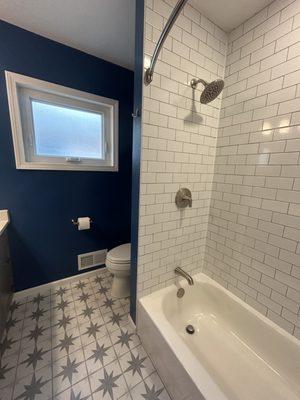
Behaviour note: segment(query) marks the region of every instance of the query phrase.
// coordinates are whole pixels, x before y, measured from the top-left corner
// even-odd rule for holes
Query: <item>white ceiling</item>
[[[200,11],[208,18],[221,28],[227,32],[231,31],[252,16],[261,10],[267,5],[271,3],[274,0],[190,0],[190,4]]]
[[[134,67],[134,30],[135,0],[0,0],[0,18],[15,25],[96,56],[106,60],[131,69]]]
[[[134,67],[134,30],[135,0],[0,0],[0,18],[15,25],[96,56],[106,60],[131,69]],[[189,0],[191,5],[198,9],[207,17],[227,32],[233,29],[267,5],[273,0]]]

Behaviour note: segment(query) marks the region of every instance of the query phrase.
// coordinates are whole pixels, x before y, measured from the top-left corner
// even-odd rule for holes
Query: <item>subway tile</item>
[[[289,227],[285,227],[284,230],[283,236],[285,237],[299,242],[300,240],[300,229],[296,229]]]
[[[208,32],[195,22],[192,22],[192,34],[199,40],[206,42]]]
[[[281,17],[281,21],[284,21],[294,16],[299,13],[300,13],[300,5],[298,1],[295,1],[282,10]]]
[[[275,42],[273,42],[251,53],[251,63],[255,63],[261,60],[265,59],[270,56],[274,54],[275,46]]]
[[[250,55],[248,55],[240,59],[240,55],[238,59],[230,65],[230,74],[234,74],[234,73],[242,70],[250,65]],[[227,79],[226,81],[228,81],[228,76]]]
[[[265,94],[271,93],[276,91],[282,88],[283,84],[283,77],[281,77],[276,79],[267,81],[266,83],[260,84],[258,85],[257,90],[257,95],[259,96]]]
[[[238,79],[245,79],[258,73],[260,69],[260,64],[258,61],[256,64],[252,64],[251,66],[244,68],[243,69],[239,71]]]
[[[270,70],[266,70],[259,73],[254,76],[248,78],[247,83],[247,88],[254,87],[252,86],[257,86],[269,81],[271,76],[271,72]]]
[[[273,321],[274,323],[278,325],[289,333],[291,333],[292,334],[294,329],[294,325],[289,322],[276,313],[275,314],[272,310],[268,310],[267,315],[267,317]]]
[[[258,37],[258,38],[252,41],[246,45],[242,47],[241,52],[241,57],[243,57],[259,49],[263,46],[263,37]]]
[[[297,112],[292,114],[291,123],[293,125],[300,125],[300,112]]]
[[[295,29],[299,27],[300,27],[300,13],[294,16],[293,30],[294,29]]]
[[[271,78],[274,79],[281,76],[285,76],[287,74],[298,70],[299,68],[300,56],[284,62],[277,66],[273,67],[272,71]]]
[[[286,144],[286,142],[284,141],[275,141],[271,142],[265,142],[259,145],[259,152],[262,153],[274,153],[283,152],[285,148]]]
[[[297,111],[299,110],[299,106],[300,100],[299,98],[298,98],[291,100],[282,102],[279,106],[278,113],[280,114],[284,114]]]
[[[268,243],[269,243],[279,248],[284,249],[291,251],[295,251],[297,243],[295,241],[277,236],[272,234],[270,235],[269,236]]]
[[[283,87],[286,87],[294,85],[300,83],[300,70],[297,70],[297,71],[290,73],[284,76]]]
[[[298,30],[298,42],[293,45],[289,47],[288,52],[288,59],[290,59],[296,57],[300,55],[300,50],[299,33],[299,28]]]
[[[253,115],[253,120],[262,119],[267,119],[277,115],[279,105],[275,104],[273,105],[272,105],[264,107],[254,110]]]
[[[284,166],[283,165],[281,174],[282,176],[291,177],[300,177],[300,165],[294,166]]]
[[[268,57],[261,61],[261,65],[260,67],[261,71],[263,71],[269,69],[273,67],[278,66],[283,63],[287,60],[288,50],[289,49],[284,49]]]
[[[267,105],[268,104],[282,103],[283,102],[294,98],[296,94],[296,86],[292,86],[292,87],[285,88],[272,93],[268,95]],[[290,110],[287,112],[291,112]]]
[[[274,312],[278,314],[280,314],[282,309],[282,306],[277,303],[269,298],[260,293],[258,293],[257,300],[268,308],[268,310],[272,310]]]
[[[281,202],[273,200],[265,200],[265,198],[262,202],[262,208],[265,209],[281,213],[286,213],[288,209],[288,203],[284,202]]]
[[[299,291],[300,289],[300,279],[298,279],[290,275],[284,273],[280,271],[277,271],[275,275],[276,279],[278,279],[278,281],[283,283],[292,288]]]
[[[268,8],[268,16],[272,15],[277,12],[280,11],[286,7],[290,4],[294,2],[294,0],[276,0],[272,2]]]
[[[288,178],[276,177],[277,178],[271,177],[267,177],[266,180],[265,186],[268,187],[279,189],[292,189],[293,184],[293,180],[292,178]]]
[[[253,36],[253,31],[251,31],[241,36],[233,42],[232,46],[232,50],[234,51],[240,48],[241,48],[251,42],[252,42]]]
[[[253,37],[256,38],[261,36],[269,32],[279,24],[280,18],[280,13],[278,13],[271,16],[266,21],[255,28],[254,31]]]
[[[244,32],[247,32],[253,29],[257,26],[264,22],[267,18],[267,9],[266,7],[252,17],[247,20],[244,24]]]
[[[299,266],[300,264],[299,255],[293,252],[287,250],[281,249],[280,251],[279,258],[282,260],[295,265]],[[290,283],[289,286],[297,290],[300,290],[300,280],[290,277],[290,275],[277,272],[279,273],[278,274],[277,279],[282,282],[285,283],[290,281],[290,282],[294,282],[294,285]]]
[[[183,31],[182,40],[183,45],[184,45],[195,50],[198,50],[199,43],[199,39],[196,37],[185,31]]]
[[[283,165],[292,164],[297,164],[298,159],[299,157],[299,153],[297,152],[293,153],[275,153],[270,155],[269,165],[274,165],[285,164]]]
[[[283,115],[266,119],[263,124],[263,130],[268,130],[276,128],[281,128],[286,127],[290,124],[291,118],[291,114],[287,114]]]
[[[299,310],[300,298],[296,286],[299,281],[299,259],[300,205],[299,201],[300,185],[299,155],[300,151],[300,107],[296,104],[300,94],[300,48],[297,39],[300,23],[291,0],[277,0],[228,35],[228,52],[225,66],[227,35],[190,5],[175,23],[174,32],[167,42],[157,66],[156,78],[152,85],[144,90],[143,137],[141,203],[141,246],[140,258],[145,279],[139,287],[139,295],[152,292],[173,282],[172,266],[175,254],[188,271],[196,271],[195,260],[204,260],[204,271],[292,334],[298,322],[295,316]],[[187,86],[188,80],[197,75],[206,80],[221,78],[226,70],[225,87],[221,98],[206,107],[192,101],[192,90]],[[184,218],[183,226],[179,227],[179,215],[173,203],[173,196],[180,184],[192,188],[194,201],[189,218]],[[158,19],[146,27],[145,51],[150,55],[160,30]],[[155,0],[149,10],[164,18],[169,7],[161,0]],[[205,244],[206,231],[208,236]]]
[[[264,43],[265,45],[278,39],[287,33],[291,31],[292,27],[292,19],[290,19],[283,23],[282,23],[271,30],[265,33],[264,39]]]
[[[299,202],[296,204],[290,203],[289,209],[288,212],[289,214],[297,216],[300,216],[300,207]],[[293,201],[292,198],[291,201]]]
[[[276,47],[275,51],[277,52],[283,49],[285,49],[293,45],[294,44],[299,42],[300,30],[300,29],[297,29],[290,32],[279,39],[278,39],[276,43]]]

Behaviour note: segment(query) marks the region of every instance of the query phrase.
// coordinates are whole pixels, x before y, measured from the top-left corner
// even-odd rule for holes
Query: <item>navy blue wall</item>
[[[144,30],[144,0],[138,0],[136,4],[135,33],[135,65],[134,88],[134,110],[139,112],[138,116],[134,119],[133,130],[133,153],[132,176],[132,200],[131,207],[132,211],[131,230],[131,286],[130,309],[130,314],[134,322],[136,321],[137,275],[138,251],[138,238],[139,216],[139,204],[140,182],[140,174],[141,138],[141,118],[142,100],[143,78],[143,52]]]
[[[132,127],[133,72],[71,48],[34,34],[4,22],[0,20],[0,189],[0,209],[9,208],[11,219],[9,234],[13,265],[15,286],[17,290],[23,289],[66,277],[77,273],[77,254],[104,248],[109,248],[130,241],[130,214]],[[16,170],[14,157],[4,72],[6,70],[18,73],[103,96],[119,100],[119,172],[92,172],[36,171]],[[91,231],[77,231],[69,221],[79,216],[91,216],[94,221]]]

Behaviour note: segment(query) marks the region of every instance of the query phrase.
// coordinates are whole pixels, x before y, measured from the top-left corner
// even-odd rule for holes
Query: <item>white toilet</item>
[[[112,297],[120,298],[123,297],[128,297],[130,293],[130,277],[131,255],[131,243],[126,243],[128,244],[123,244],[112,249],[107,253],[106,260],[106,266],[110,273],[114,275],[112,286],[112,291],[111,293]]]

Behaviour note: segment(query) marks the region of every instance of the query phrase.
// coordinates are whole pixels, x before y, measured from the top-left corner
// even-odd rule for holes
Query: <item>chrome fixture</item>
[[[207,104],[216,99],[217,97],[222,91],[224,87],[224,81],[220,79],[210,82],[212,83],[207,83],[205,80],[201,79],[195,79],[195,78],[191,80],[190,85],[195,90],[198,84],[198,83],[202,83],[204,87],[204,89],[200,97],[200,102],[203,104]]]
[[[179,275],[186,279],[189,285],[194,285],[194,282],[192,277],[181,268],[180,267],[176,267],[175,270],[175,274]]]
[[[152,82],[155,66],[162,47],[170,31],[188,0],[178,0],[160,36],[153,53],[150,64],[149,68],[145,71],[144,80],[145,85],[148,85]],[[204,85],[204,89],[201,95],[200,100],[201,104],[206,104],[212,101],[220,94],[224,87],[224,81],[219,79],[209,83],[201,79],[192,79],[191,84],[190,82],[192,88],[195,89],[198,83],[202,83]]]
[[[179,288],[177,291],[177,296],[178,298],[182,298],[184,296],[185,292],[186,291],[182,288]]]
[[[189,334],[194,334],[195,330],[193,326],[192,325],[188,325],[187,327],[186,325],[186,332]]]
[[[78,220],[71,219],[71,221],[74,226],[78,226],[79,224]],[[90,221],[91,225],[93,222],[93,221],[91,218]]]
[[[161,34],[156,46],[151,60],[150,67],[146,70],[144,78],[144,81],[145,85],[149,85],[152,82],[153,78],[154,70],[156,62],[162,47],[170,31],[177,19],[181,11],[187,2],[189,0],[179,0],[176,5],[171,14]]]
[[[141,114],[139,108],[135,108],[137,109],[132,113],[132,117],[134,118],[137,118],[141,116]]]
[[[191,192],[189,189],[185,188],[182,188],[177,191],[175,199],[175,204],[176,204],[178,208],[186,208],[187,206],[192,207],[192,197]]]

